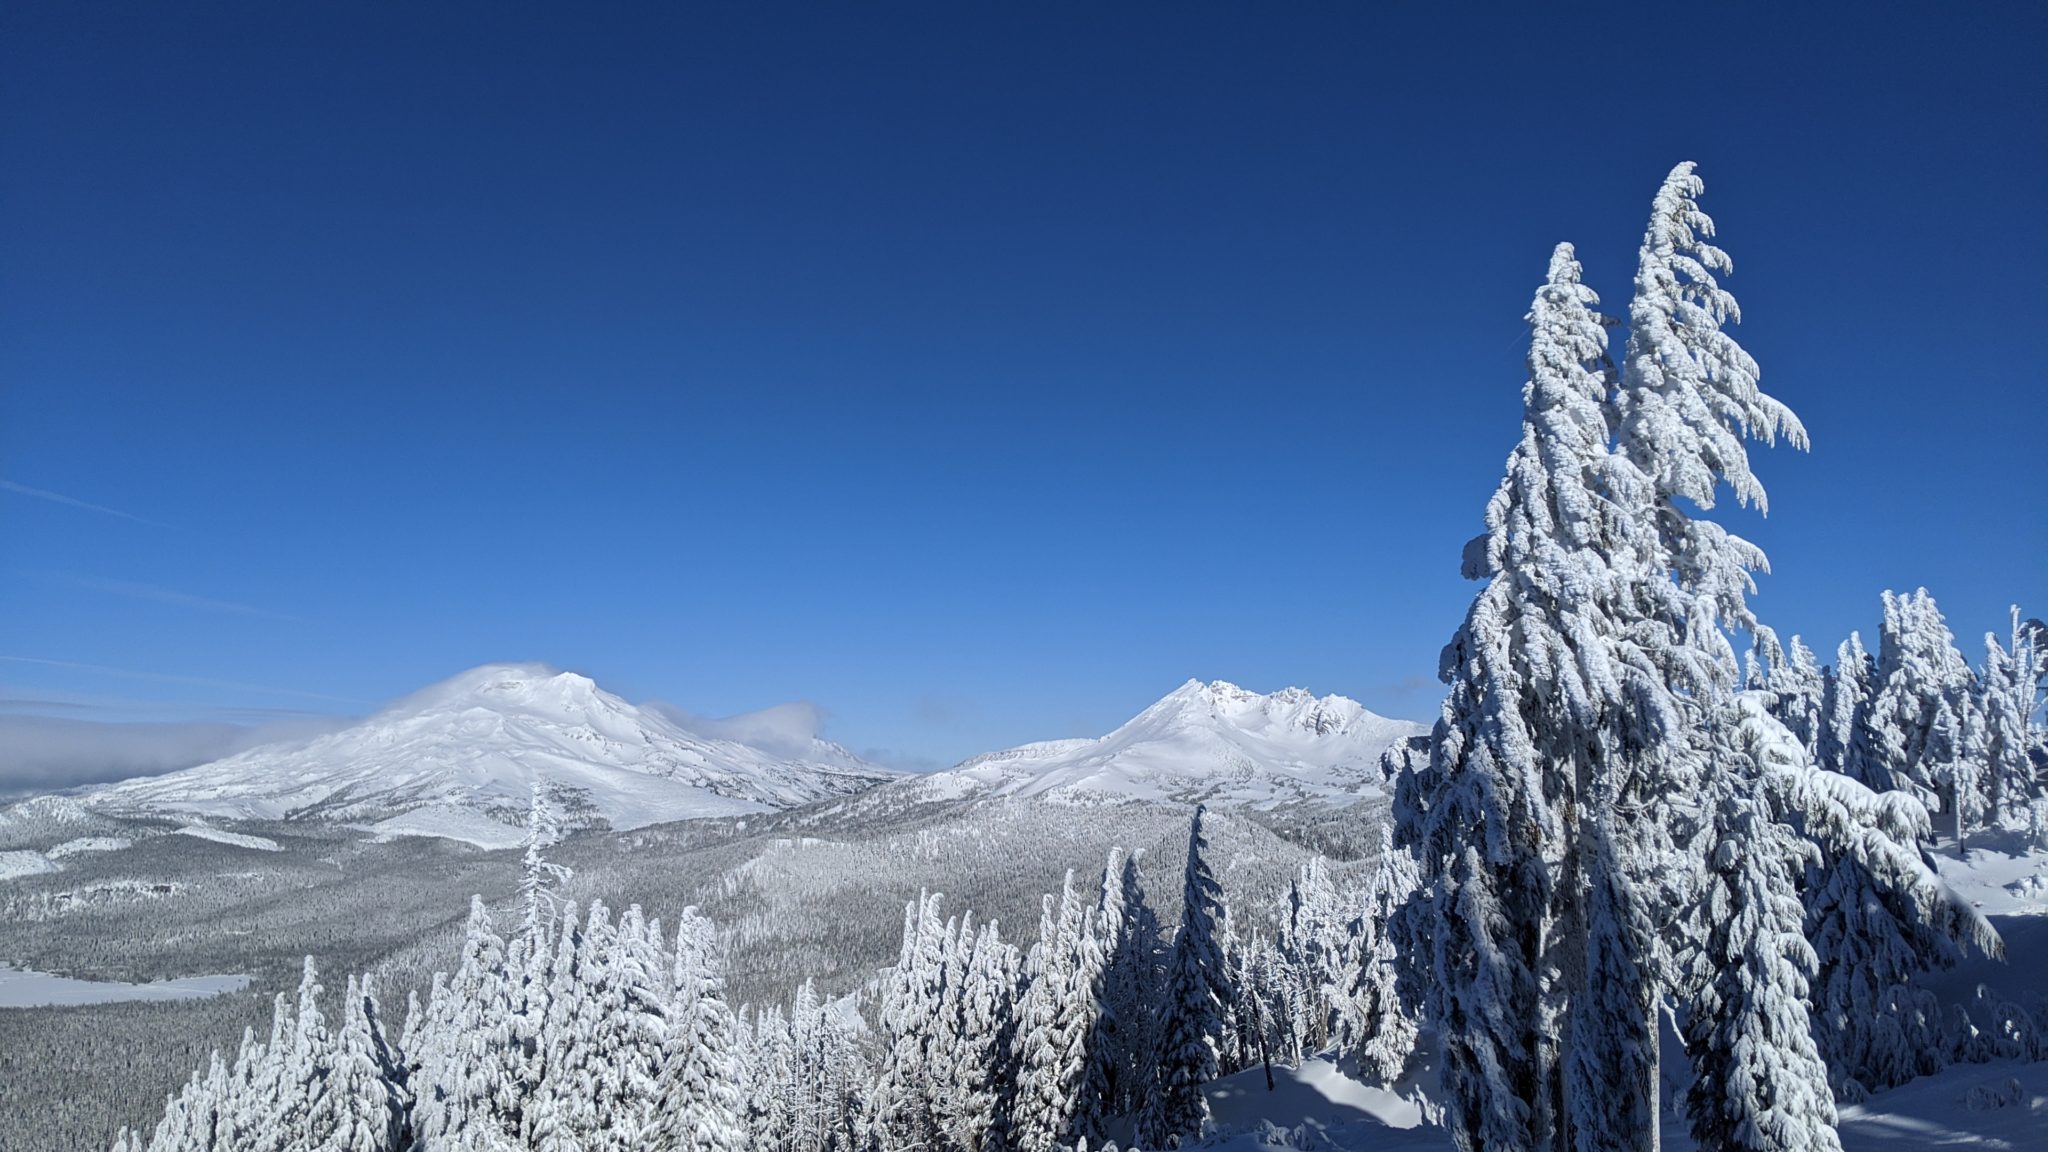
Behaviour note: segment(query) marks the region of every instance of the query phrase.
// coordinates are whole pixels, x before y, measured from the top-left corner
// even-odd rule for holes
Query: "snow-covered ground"
[[[280,850],[280,845],[274,840],[264,837],[228,831],[201,824],[195,823],[178,829],[176,833],[229,845],[261,851],[275,852]]]
[[[131,847],[134,841],[128,837],[112,836],[93,836],[72,839],[49,849],[46,854],[49,858],[56,859],[88,852],[105,852],[118,851]]]
[[[59,871],[60,866],[43,853],[23,850],[19,851],[0,851],[0,880]]]
[[[1207,1090],[1216,1130],[1213,1144],[1202,1145],[1234,1152],[1268,1152],[1272,1150],[1362,1150],[1447,1149],[1451,1143],[1445,1131],[1424,1121],[1419,1090],[1411,1079],[1392,1091],[1359,1083],[1327,1059],[1306,1060],[1297,1068],[1273,1067],[1273,1085],[1269,1090],[1263,1068],[1253,1068],[1214,1082]]]
[[[1275,1088],[1267,1090],[1263,1071],[1255,1068],[1218,1081],[1208,1091],[1218,1131],[1200,1147],[1222,1152],[1441,1152],[1452,1147],[1447,1132],[1424,1121],[1415,1101],[1360,1084],[1325,1060],[1310,1060],[1297,1069],[1274,1067]],[[1845,1152],[1907,1152],[1920,1149],[1965,1148],[1978,1152],[2035,1152],[2048,1147],[2048,1063],[1962,1064],[1843,1109],[1839,1130]],[[1685,1133],[1682,1117],[1668,1117],[1661,1146],[1671,1152],[1690,1152],[1695,1146]]]
[[[111,981],[89,981],[15,969],[0,963],[0,1008],[85,1005],[133,1000],[181,1000],[243,990],[251,981],[247,975],[217,975],[193,977],[140,984]]]

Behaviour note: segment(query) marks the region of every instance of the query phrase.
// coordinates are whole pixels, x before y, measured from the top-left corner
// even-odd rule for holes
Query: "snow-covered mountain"
[[[616,830],[687,818],[767,811],[858,791],[898,775],[818,738],[793,756],[692,733],[656,711],[629,704],[583,676],[534,665],[486,665],[415,693],[354,726],[312,739],[268,745],[183,771],[108,785],[84,798],[90,807],[112,813],[158,813],[222,819],[315,818],[366,824],[387,835],[442,835],[492,846],[515,842],[533,781],[545,778],[565,791],[573,815],[600,817]]]
[[[1149,800],[1262,808],[1300,801],[1340,804],[1382,795],[1379,757],[1394,743],[1426,731],[1423,725],[1378,716],[1347,697],[1318,696],[1297,687],[1262,695],[1226,682],[1189,681],[1108,735],[1095,739],[1045,741],[972,758],[951,769],[895,785],[928,797],[1037,797],[1070,804]]]

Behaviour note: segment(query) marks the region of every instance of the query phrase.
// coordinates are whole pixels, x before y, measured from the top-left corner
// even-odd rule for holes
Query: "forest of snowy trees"
[[[946,916],[942,895],[925,892],[904,907],[901,956],[864,994],[827,1003],[806,982],[789,1004],[736,1010],[725,1002],[717,933],[691,908],[671,933],[635,905],[615,917],[600,901],[579,909],[553,894],[562,873],[543,853],[553,826],[545,796],[536,789],[518,923],[501,935],[485,903],[473,900],[458,964],[392,1026],[370,981],[349,977],[340,1003],[323,1006],[324,990],[309,959],[296,997],[278,996],[268,1037],[247,1033],[233,1059],[218,1056],[173,1099],[153,1134],[122,1134],[117,1150],[332,1149],[379,1152],[418,1148],[849,1152],[907,1148],[1030,1152],[1113,1147],[1104,1130],[1111,1117],[1132,1116],[1146,1147],[1173,1147],[1201,1134],[1208,1115],[1202,1086],[1222,1073],[1340,1045],[1380,1069],[1405,1066],[1417,1032],[1397,1006],[1384,925],[1413,885],[1399,853],[1385,852],[1365,891],[1343,894],[1319,862],[1301,870],[1278,934],[1240,937],[1210,868],[1200,809],[1190,827],[1180,928],[1164,934],[1133,860],[1113,851],[1096,885],[1081,886],[1070,872],[1060,895],[1045,895],[1036,940],[1023,950],[968,911]]]
[[[1022,940],[929,892],[904,906],[900,959],[852,997],[824,999],[807,983],[785,1005],[728,1005],[719,932],[690,908],[668,927],[641,910],[562,901],[547,797],[537,790],[517,919],[503,926],[476,900],[456,965],[393,1020],[365,978],[328,1000],[310,960],[297,997],[278,997],[273,1027],[197,1072],[152,1133],[123,1133],[118,1150],[417,1149],[1030,1152],[1194,1144],[1210,1121],[1203,1086],[1222,1075],[1334,1052],[1363,1079],[1389,1085],[1433,1054],[1436,1117],[1465,1152],[1638,1150],[1657,1144],[1663,1036],[1676,1035],[1693,1074],[1680,1106],[1703,1150],[1836,1148],[1836,1106],[1959,1060],[2048,1056],[2040,1024],[2019,1004],[1942,1005],[1915,976],[2003,946],[1985,919],[1941,883],[1930,854],[2000,837],[2048,849],[2048,738],[2039,722],[2048,637],[2016,609],[1973,666],[1927,592],[1883,593],[1875,654],[1851,634],[1826,666],[1798,636],[1785,644],[1748,604],[1764,554],[1708,515],[1722,499],[1765,508],[1746,442],[1807,444],[1796,415],[1760,390],[1758,366],[1723,328],[1739,315],[1692,164],[1673,169],[1654,199],[1625,318],[1603,316],[1569,244],[1558,246],[1532,305],[1522,432],[1463,568],[1481,588],[1442,657],[1448,695],[1428,743],[1388,755],[1395,826],[1354,882],[1308,864],[1273,918],[1231,913],[1196,810],[1189,833],[1178,924],[1161,923],[1133,857],[1112,853],[1099,877],[1070,875]]]

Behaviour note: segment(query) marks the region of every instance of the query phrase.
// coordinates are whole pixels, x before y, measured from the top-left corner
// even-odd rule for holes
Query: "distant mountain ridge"
[[[1033,798],[1076,804],[1156,801],[1264,809],[1297,802],[1339,805],[1384,796],[1379,758],[1392,745],[1428,730],[1421,724],[1378,716],[1346,696],[1318,696],[1298,687],[1263,695],[1224,681],[1191,680],[1102,738],[1044,741],[974,757],[950,769],[898,782],[892,788],[927,798]]]
[[[837,744],[815,738],[793,755],[692,733],[655,709],[634,706],[580,675],[533,664],[497,664],[475,668],[406,697],[352,727],[314,738],[265,746],[175,773],[120,782],[87,793],[87,805],[111,813],[173,814],[228,819],[321,819],[367,826],[384,835],[440,835],[496,847],[515,842],[533,781],[544,778],[562,790],[572,814],[623,829],[683,819],[778,810],[865,789],[900,774],[867,762]]]

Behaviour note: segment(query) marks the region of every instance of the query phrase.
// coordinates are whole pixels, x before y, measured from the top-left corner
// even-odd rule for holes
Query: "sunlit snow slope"
[[[491,845],[508,842],[508,830],[522,818],[534,780],[546,779],[566,791],[567,807],[621,829],[680,819],[778,809],[859,790],[896,775],[821,739],[795,758],[779,756],[745,744],[695,735],[654,711],[629,704],[583,676],[534,665],[489,665],[469,671],[406,698],[353,727],[309,740],[269,745],[177,773],[117,783],[90,794],[87,804],[109,812],[157,812],[246,819],[318,818],[369,824],[389,834],[441,835]]]
[[[1228,683],[1191,680],[1100,740],[1052,740],[973,758],[952,769],[897,785],[936,796],[1015,796],[1078,803],[1155,800],[1266,808],[1295,801],[1342,803],[1382,795],[1379,757],[1392,744],[1426,730],[1420,724],[1381,717],[1342,696],[1318,697],[1298,687],[1264,695]]]

